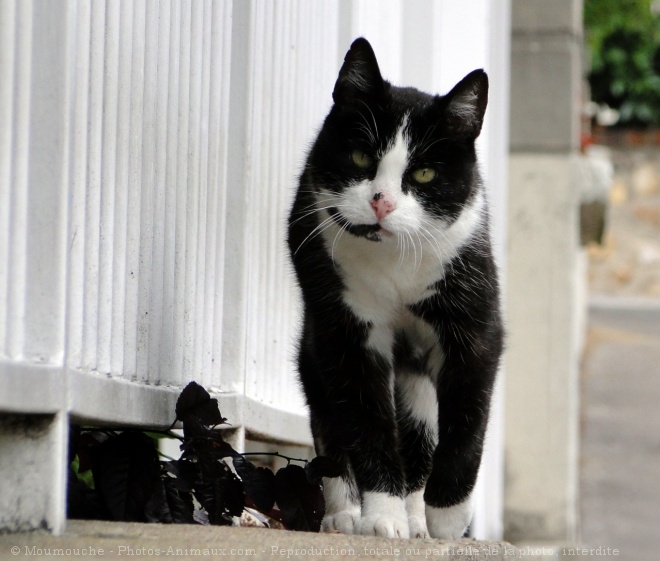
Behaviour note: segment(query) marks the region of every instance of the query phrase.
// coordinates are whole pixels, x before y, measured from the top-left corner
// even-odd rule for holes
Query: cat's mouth
[[[332,207],[328,209],[328,211],[331,217],[348,232],[358,237],[363,237],[371,241],[378,242],[382,241],[381,235],[388,232],[381,227],[379,223],[373,224],[354,224],[350,222],[340,213],[336,207]]]

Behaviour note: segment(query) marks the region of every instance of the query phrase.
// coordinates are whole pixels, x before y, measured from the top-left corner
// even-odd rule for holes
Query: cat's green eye
[[[351,159],[354,164],[361,169],[365,170],[371,168],[373,164],[373,160],[370,156],[363,152],[359,150],[353,150],[351,154]]]
[[[437,176],[436,171],[431,168],[418,168],[413,171],[411,175],[414,181],[420,184],[425,184],[430,182]]]

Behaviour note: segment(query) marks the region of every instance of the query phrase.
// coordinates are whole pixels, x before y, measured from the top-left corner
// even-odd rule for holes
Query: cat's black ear
[[[470,73],[461,80],[442,100],[446,103],[445,116],[447,125],[449,129],[455,136],[464,140],[474,140],[480,135],[488,99],[488,76],[481,68]]]
[[[336,104],[350,104],[356,97],[365,96],[377,96],[384,91],[384,84],[374,52],[369,42],[363,38],[358,38],[352,44],[346,55],[333,91],[333,98]]]

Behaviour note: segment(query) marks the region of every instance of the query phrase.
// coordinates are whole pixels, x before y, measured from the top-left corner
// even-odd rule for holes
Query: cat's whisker
[[[329,210],[333,208],[350,208],[350,205],[344,204],[331,204],[323,207],[319,207],[315,204],[309,205],[297,213],[295,214],[300,214],[306,209],[308,209],[313,206],[316,206],[316,207],[300,216],[290,223],[293,225],[307,217],[316,213],[321,212],[325,210]],[[319,202],[324,202],[335,201],[335,199],[329,199]]]
[[[371,125],[361,111],[359,114],[363,118],[368,129],[371,133],[371,141],[376,146],[378,137],[379,137],[378,132],[378,126],[373,112],[369,106],[364,100],[359,99],[357,100],[365,106],[371,117],[374,127],[371,131]]]
[[[422,153],[428,151],[434,146],[439,143],[443,141],[448,140],[448,138],[438,138],[440,139],[435,139],[432,141],[428,141],[427,144],[420,148],[418,151]],[[440,161],[435,163],[436,166],[441,165]]]
[[[300,209],[299,213],[303,212],[309,209],[317,207],[320,204],[336,201],[336,197],[328,197],[326,198],[317,200],[310,204],[305,206]]]
[[[412,251],[410,252],[413,256],[413,266],[415,266],[417,258],[417,251],[415,243],[411,233],[408,231],[407,233]]]
[[[295,256],[301,248],[308,240],[312,239],[320,234],[331,225],[334,221],[334,217],[330,216],[322,222],[315,227],[299,245],[293,254]]]
[[[399,259],[397,264],[397,268],[400,269],[403,265],[405,258],[407,246],[407,238],[402,234],[398,232],[397,237],[399,252]]]
[[[443,247],[431,230],[435,230],[435,232],[441,236],[445,236],[444,232],[437,228],[432,222],[427,219],[422,222],[422,230],[426,235],[424,236],[432,247],[438,258],[442,262],[446,261],[448,256],[446,251],[443,251]],[[449,256],[451,259],[451,254],[455,254],[455,250],[452,248]]]
[[[420,246],[420,257],[419,262],[416,266],[414,270],[414,274],[416,274],[421,266],[423,261],[423,244],[421,239],[417,230],[415,230],[415,234],[419,242]]]
[[[408,229],[405,229],[405,233],[407,238],[409,241],[413,251],[414,256],[413,259],[413,267],[415,271],[417,267],[417,248],[414,239],[412,235]]]
[[[428,227],[429,227],[443,239],[439,241],[434,235],[433,238],[436,239],[437,245],[443,255],[445,255],[445,260],[452,263],[452,270],[453,268],[453,260],[456,258],[461,259],[458,250],[448,237],[446,232],[426,218],[423,223]]]
[[[326,210],[333,207],[331,206],[327,207],[325,207],[320,209],[316,209],[316,208],[301,215],[297,218],[295,220],[291,221],[291,225],[294,225],[300,221],[319,212],[323,210]]]
[[[440,263],[444,261],[440,253],[438,245],[432,234],[422,225],[420,233],[424,237],[431,248],[434,252]]]
[[[343,234],[347,229],[347,224],[343,224],[335,236],[331,249],[331,257],[333,264],[333,266],[336,270],[336,264],[334,256],[335,247],[337,243]]]
[[[403,264],[404,259],[405,255],[405,248],[404,243],[405,239],[403,235],[399,232],[397,232],[397,247],[399,254],[397,265],[397,269],[400,269]]]

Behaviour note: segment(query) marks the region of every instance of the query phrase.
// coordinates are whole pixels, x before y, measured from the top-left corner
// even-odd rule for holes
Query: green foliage
[[[631,126],[660,126],[660,15],[652,13],[651,0],[584,0],[584,21],[591,61],[589,80],[594,101],[606,104],[620,111],[620,125]]]
[[[94,481],[91,469],[87,469],[82,471],[80,467],[80,460],[78,455],[76,455],[71,465],[74,475],[81,481],[90,489],[94,489]]]

